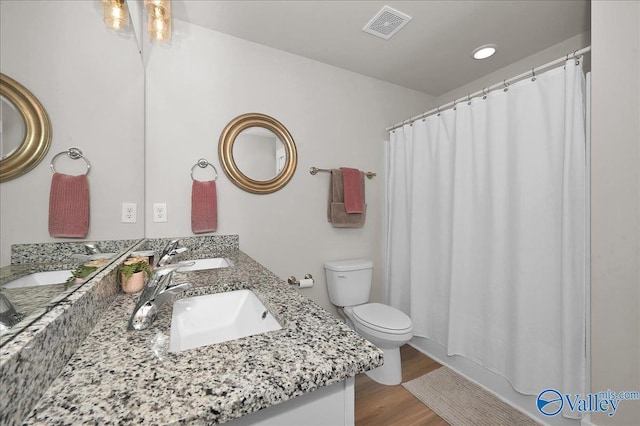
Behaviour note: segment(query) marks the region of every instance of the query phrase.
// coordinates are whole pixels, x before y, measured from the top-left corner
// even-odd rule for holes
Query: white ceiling
[[[423,92],[435,96],[439,96],[505,66],[590,29],[590,1],[584,0],[447,1],[244,1],[172,0],[174,18],[369,76]],[[361,30],[385,4],[411,16],[413,20],[387,42]],[[482,44],[498,44],[498,53],[488,60],[478,61],[471,58],[471,51]]]

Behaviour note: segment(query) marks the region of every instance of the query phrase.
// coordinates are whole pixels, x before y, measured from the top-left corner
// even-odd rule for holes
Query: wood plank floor
[[[378,384],[364,374],[356,376],[355,387],[355,426],[445,426],[449,424],[426,406],[400,385],[394,386],[386,386]],[[401,351],[403,382],[411,380],[442,366],[415,349],[408,345],[403,345]]]

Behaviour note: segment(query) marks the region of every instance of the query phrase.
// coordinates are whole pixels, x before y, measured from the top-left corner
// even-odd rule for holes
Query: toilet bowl
[[[400,310],[381,303],[368,303],[373,266],[373,262],[365,259],[355,259],[353,260],[326,262],[325,267],[329,296],[332,303],[342,309],[348,325],[352,327],[356,332],[382,350],[384,358],[384,366],[365,372],[372,380],[385,385],[396,385],[402,382],[401,364],[399,347],[409,341],[413,335],[413,327],[411,319]]]

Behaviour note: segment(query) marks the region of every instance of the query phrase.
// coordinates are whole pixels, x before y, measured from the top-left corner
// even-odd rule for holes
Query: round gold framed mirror
[[[237,186],[246,191],[257,194],[267,194],[277,191],[286,185],[294,174],[297,164],[297,152],[294,140],[284,125],[272,117],[257,113],[252,113],[239,116],[229,122],[222,132],[220,137],[218,151],[221,164],[229,179]]]
[[[0,73],[0,96],[3,131],[3,136],[12,137],[16,140],[3,140],[0,164],[0,182],[8,181],[28,172],[32,169],[44,158],[50,146],[52,134],[50,120],[44,108],[35,96],[22,85],[6,75]],[[19,131],[7,130],[13,128],[19,128]]]

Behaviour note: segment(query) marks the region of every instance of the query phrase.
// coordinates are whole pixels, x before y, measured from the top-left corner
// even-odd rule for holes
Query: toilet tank
[[[350,260],[331,261],[324,264],[326,275],[329,298],[334,305],[342,307],[358,305],[368,302],[370,291],[372,278],[373,262],[366,259],[354,259]]]

